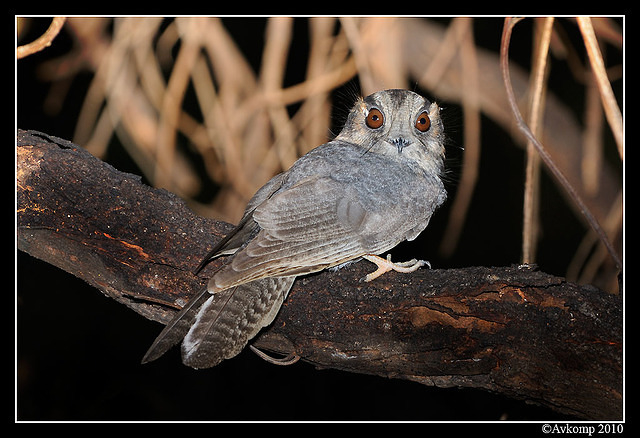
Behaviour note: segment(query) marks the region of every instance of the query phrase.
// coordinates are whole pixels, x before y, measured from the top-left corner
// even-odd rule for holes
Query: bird
[[[404,241],[414,240],[427,226],[432,215],[446,200],[447,194],[444,184],[445,134],[439,106],[417,93],[402,89],[386,89],[357,99],[348,115],[343,128],[334,139],[313,149],[301,157],[287,170],[273,177],[250,198],[239,224],[211,249],[196,271],[215,258],[226,257],[222,266],[162,330],[143,358],[143,364],[155,360],[181,341],[182,363],[196,369],[212,367],[239,354],[259,331],[272,323],[297,277],[365,259],[376,264],[378,269],[365,277],[370,282],[387,271],[412,272],[428,263],[420,260],[397,263],[379,256]]]

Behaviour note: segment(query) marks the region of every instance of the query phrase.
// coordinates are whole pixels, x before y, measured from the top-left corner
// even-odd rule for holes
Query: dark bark
[[[373,269],[368,262],[359,262],[335,272],[325,272],[298,279],[275,322],[259,336],[254,345],[277,353],[294,353],[317,366],[412,380],[442,387],[456,386],[481,388],[546,406],[569,415],[588,419],[613,420],[622,418],[622,298],[589,286],[581,286],[526,267],[511,267],[419,270],[412,275],[389,273],[369,283],[358,281]],[[108,295],[150,319],[166,323],[174,313],[205,281],[215,268],[215,261],[197,276],[191,272],[215,241],[231,229],[231,225],[196,216],[173,193],[145,186],[137,176],[120,172],[69,142],[39,133],[19,131],[17,137],[17,198],[18,248],[81,278]]]

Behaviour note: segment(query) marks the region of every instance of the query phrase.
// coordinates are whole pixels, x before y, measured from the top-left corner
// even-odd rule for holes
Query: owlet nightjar
[[[442,177],[444,166],[444,132],[437,105],[410,91],[394,89],[377,92],[357,101],[350,113],[343,129],[335,139],[314,149],[296,161],[290,169],[272,178],[250,199],[239,225],[213,248],[201,265],[218,256],[228,256],[226,262],[208,282],[208,286],[194,297],[161,332],[143,358],[143,363],[155,360],[180,341],[183,363],[194,368],[211,367],[238,354],[259,331],[272,322],[289,292],[296,277],[341,265],[359,258],[364,258],[378,265],[378,270],[367,276],[368,281],[389,270],[411,272],[426,263],[417,261],[395,264],[378,256],[405,240],[413,240],[426,228],[433,213],[447,199]]]

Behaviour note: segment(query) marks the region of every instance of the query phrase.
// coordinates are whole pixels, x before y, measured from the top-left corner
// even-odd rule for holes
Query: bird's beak
[[[410,141],[402,137],[398,137],[391,139],[390,143],[397,147],[398,153],[401,153],[404,147],[410,144]]]

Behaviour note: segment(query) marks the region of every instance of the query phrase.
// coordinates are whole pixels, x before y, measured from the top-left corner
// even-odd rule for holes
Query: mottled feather
[[[443,129],[438,106],[407,90],[385,90],[358,101],[350,113],[344,128],[335,140],[316,148],[296,161],[290,169],[274,177],[254,195],[237,227],[216,245],[197,269],[216,256],[230,256],[209,281],[207,290],[197,294],[162,332],[148,351],[144,361],[154,360],[182,339],[182,362],[196,368],[209,367],[238,354],[260,329],[270,324],[287,296],[295,277],[340,265],[363,256],[383,253],[405,240],[413,240],[428,224],[431,216],[447,197],[441,178],[444,154]],[[368,116],[375,110],[376,124],[369,123]]]

